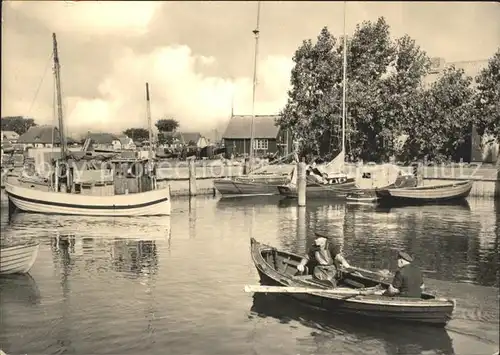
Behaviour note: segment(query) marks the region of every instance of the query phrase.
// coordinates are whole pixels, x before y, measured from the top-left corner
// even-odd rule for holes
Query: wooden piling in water
[[[306,164],[303,159],[301,162],[297,163],[297,186],[298,202],[298,206],[301,207],[305,207],[306,205]]]
[[[421,186],[423,185],[424,175],[424,167],[422,163],[420,162],[419,162],[416,167],[416,174],[417,186]]]
[[[496,162],[497,174],[497,178],[495,186],[494,198],[498,200],[500,200],[500,157],[498,157]]]
[[[189,196],[196,196],[197,192],[196,172],[196,168],[194,159],[190,159],[188,160],[189,170]]]

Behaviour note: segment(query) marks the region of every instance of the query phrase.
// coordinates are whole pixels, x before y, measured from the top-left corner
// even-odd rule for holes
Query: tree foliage
[[[476,90],[477,90],[474,100],[474,107],[476,111],[476,120],[478,127],[479,134],[485,133],[490,134],[498,139],[500,136],[500,46],[496,52],[489,61],[487,68],[483,69],[476,79],[477,86]]]
[[[293,59],[295,65],[291,73],[291,88],[288,93],[289,99],[277,122],[282,128],[290,128],[294,139],[299,140],[301,155],[319,155],[322,138],[326,136],[336,136],[339,130],[339,121],[341,110],[342,59],[336,48],[336,40],[325,26],[319,35],[315,44],[310,40],[305,40],[295,53]]]
[[[408,107],[411,103],[411,95],[418,89],[421,78],[427,73],[429,66],[429,59],[410,37],[405,36],[394,41],[390,38],[389,27],[382,16],[375,22],[363,22],[348,41],[347,56],[346,134],[348,142],[345,153],[352,158],[378,161],[386,159],[395,152],[394,138],[401,133],[409,119],[408,114]],[[293,57],[295,64],[291,74],[291,88],[288,101],[277,123],[284,128],[291,128],[295,139],[300,139],[302,153],[320,154],[322,143],[327,143],[332,151],[341,151],[343,68],[343,38],[338,40],[324,27],[314,45],[311,40],[304,41]]]
[[[172,118],[165,118],[158,120],[155,124],[159,132],[172,132],[176,130],[179,126],[179,122],[176,120]]]
[[[135,141],[144,141],[149,139],[149,132],[147,129],[141,128],[129,128],[123,132],[126,135],[130,138]]]
[[[1,123],[1,131],[13,131],[21,135],[25,133],[29,128],[36,125],[33,118],[25,118],[22,116],[11,116],[7,117],[2,117],[0,121]]]
[[[382,17],[374,22],[366,21],[358,25],[347,43],[347,73],[346,156],[353,160],[386,161],[395,156],[410,162],[416,159],[445,160],[458,160],[461,148],[471,139],[472,126],[476,125],[480,134],[484,132],[500,138],[500,48],[490,60],[489,64],[476,79],[477,89],[472,85],[472,78],[466,76],[463,70],[451,66],[443,70],[432,85],[425,87],[423,79],[429,74],[430,59],[414,40],[407,35],[392,40],[386,20]],[[331,152],[341,150],[343,67],[343,38],[338,40],[324,27],[315,42],[306,39],[295,52],[288,100],[277,122],[282,128],[289,128],[300,144],[301,156],[325,154],[325,142]],[[400,144],[402,136],[407,137],[404,143]]]
[[[413,103],[411,107],[410,118],[405,130],[408,135],[403,151],[403,158],[407,161],[414,159],[420,160],[425,159],[433,161],[445,161],[456,160],[457,149],[471,136],[471,126],[474,121],[474,112],[471,105],[474,93],[471,86],[472,78],[465,75],[463,70],[452,66],[445,69],[438,80],[427,89],[412,95]]]

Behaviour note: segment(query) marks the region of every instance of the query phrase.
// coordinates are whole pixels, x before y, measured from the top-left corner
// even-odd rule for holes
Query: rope
[[[27,116],[28,114],[28,117],[31,113],[31,111],[37,98],[43,82],[46,76],[47,71],[50,63],[51,63],[53,57],[53,53],[51,51],[51,53],[48,60],[42,77],[37,88],[36,93],[35,91],[35,96],[29,108]]]

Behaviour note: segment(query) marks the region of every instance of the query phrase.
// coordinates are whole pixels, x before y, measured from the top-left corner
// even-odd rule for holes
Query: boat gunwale
[[[393,190],[397,190],[398,192],[411,191],[419,191],[434,190],[442,188],[448,188],[456,190],[470,184],[470,187],[472,187],[474,181],[470,180],[465,181],[459,181],[452,183],[441,184],[424,186],[409,187],[395,188],[383,188],[375,189],[375,192],[386,191],[390,192]]]

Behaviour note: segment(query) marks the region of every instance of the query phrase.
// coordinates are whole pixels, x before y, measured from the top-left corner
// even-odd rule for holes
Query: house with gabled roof
[[[276,125],[276,121],[279,115],[256,115],[254,122],[254,152],[256,156],[260,156],[278,153],[284,155],[290,153],[292,147],[291,140],[292,138],[288,131],[280,129],[280,127]],[[230,120],[222,137],[223,143],[226,148],[227,155],[245,155],[250,153],[250,146],[252,126],[252,115],[233,115]]]
[[[165,142],[165,145],[170,148],[178,148],[186,146],[192,147],[203,148],[208,145],[208,140],[199,132],[181,132],[175,131],[173,132],[160,132],[158,138],[160,142]]]
[[[21,146],[25,149],[30,148],[43,148],[60,147],[60,141],[59,130],[57,127],[49,125],[41,125],[39,126],[33,126],[28,129],[28,131],[21,135],[19,137],[17,141],[16,146]],[[77,142],[73,139],[69,137],[66,137],[67,144],[76,144]]]
[[[91,150],[95,149],[100,150],[122,150],[122,144],[120,138],[116,135],[109,133],[96,133],[88,132],[84,146],[84,150]]]
[[[60,146],[59,128],[49,125],[41,125],[39,126],[34,126],[30,127],[27,131],[18,138],[17,143],[22,144],[24,148],[34,147],[37,148],[45,148],[56,147]]]

